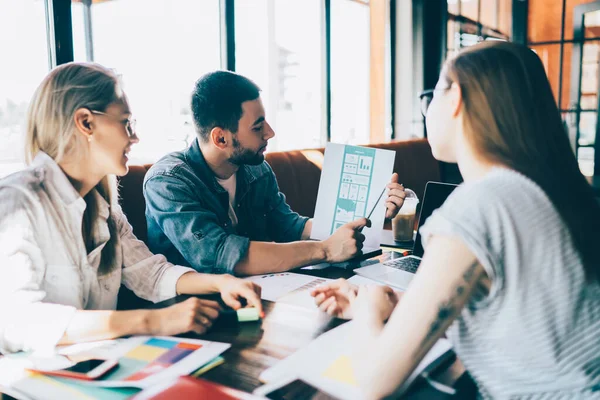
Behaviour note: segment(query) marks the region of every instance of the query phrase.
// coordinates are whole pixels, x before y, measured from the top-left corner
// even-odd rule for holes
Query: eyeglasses
[[[124,124],[129,137],[131,138],[136,136],[136,120],[129,117]],[[103,112],[95,110],[88,110],[94,114],[95,114],[107,116],[115,120],[119,120],[119,117]]]
[[[426,90],[420,93],[419,97],[421,101],[421,112],[424,118],[425,117],[426,117],[427,112],[430,104],[431,104],[435,91],[446,91],[452,88],[450,87],[446,87],[448,88],[438,88]]]

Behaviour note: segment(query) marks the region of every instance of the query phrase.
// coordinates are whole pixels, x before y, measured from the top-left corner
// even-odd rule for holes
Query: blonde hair
[[[597,250],[597,242],[600,237],[600,207],[590,186],[581,173],[574,155],[542,63],[538,56],[525,46],[504,42],[484,42],[463,51],[446,63],[446,78],[449,84],[454,82],[460,86],[463,102],[465,136],[472,147],[483,157],[509,167],[527,176],[541,187],[552,202],[570,232],[574,244],[582,258],[588,281],[600,282],[600,254]]]
[[[41,150],[59,163],[67,156],[81,160],[86,157],[88,150],[83,137],[77,134],[74,119],[75,111],[81,108],[102,111],[115,102],[126,102],[125,97],[121,89],[118,76],[109,69],[95,63],[67,63],[57,67],[48,74],[37,89],[28,109],[25,145],[25,158],[28,165]],[[110,238],[103,249],[99,271],[100,275],[110,272],[114,266],[118,241],[118,237],[115,220],[111,212],[108,219]],[[87,205],[83,220],[83,234],[86,247],[89,247],[91,234],[98,220],[99,207],[92,191],[84,198]],[[94,189],[108,202],[111,211],[117,200],[117,190],[115,176],[105,176]]]

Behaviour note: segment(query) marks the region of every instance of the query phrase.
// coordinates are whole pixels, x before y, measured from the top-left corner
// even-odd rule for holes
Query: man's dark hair
[[[239,120],[243,114],[242,102],[254,100],[259,97],[260,89],[256,84],[247,78],[229,71],[215,71],[202,76],[195,85],[191,100],[191,108],[195,126],[200,138],[205,142],[209,139],[210,131],[215,127],[229,130],[233,133],[237,132]]]

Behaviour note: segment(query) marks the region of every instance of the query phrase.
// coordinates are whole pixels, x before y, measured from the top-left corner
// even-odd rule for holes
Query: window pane
[[[583,109],[587,109],[596,110],[598,105],[598,68],[600,60],[600,43],[596,42],[586,42],[583,47],[583,51],[581,75],[581,88],[580,107]]]
[[[572,39],[574,34],[573,29],[573,15],[575,7],[579,5],[591,3],[597,0],[567,0],[566,3],[565,29],[565,39]],[[586,36],[589,37],[589,33],[593,32],[586,32]],[[596,29],[596,34],[598,31]],[[593,16],[590,18],[594,18]],[[596,19],[599,17],[595,17]]]
[[[348,0],[332,0],[331,7],[331,141],[339,143],[362,144],[369,143],[370,119],[369,121],[370,47],[369,39],[370,33],[369,7],[361,3]]]
[[[265,0],[243,0],[235,3],[236,71],[256,82],[262,89],[261,95],[268,120],[277,135],[269,143],[269,151],[320,147],[325,144],[326,134],[323,124],[323,104],[322,75],[323,63],[321,37],[322,4],[320,0],[289,0],[285,1]]]
[[[596,129],[597,119],[597,112],[580,112],[579,131],[579,135],[578,146],[587,146],[595,144]]]
[[[584,17],[584,23],[585,29],[584,34],[586,38],[595,38],[600,37],[600,10],[594,12],[586,13]]]
[[[499,0],[499,23],[498,30],[502,33],[508,37],[512,37],[512,0]]]
[[[528,32],[529,42],[556,41],[561,40],[562,1],[558,0],[529,0],[528,11],[529,18],[528,21]],[[579,5],[593,2],[594,0],[567,0],[565,10],[565,23],[564,38],[568,40],[573,38],[573,18],[575,7]]]
[[[116,0],[96,3],[91,6],[94,61],[115,69],[121,74],[134,116],[137,120],[140,143],[132,147],[132,160],[136,162],[149,162],[154,161],[169,152],[185,148],[195,137],[190,109],[190,95],[195,81],[203,74],[220,68],[220,19],[219,0],[179,0],[175,1]],[[84,60],[85,50],[77,50],[78,44],[85,43],[83,27],[83,7],[73,4],[74,34],[75,54],[80,61]]]
[[[558,90],[559,74],[560,44],[553,44],[551,45],[541,45],[531,46],[531,49],[537,53],[543,64],[556,100],[558,102]]]
[[[481,0],[480,23],[485,26],[489,28],[497,30],[499,27],[499,0]]]
[[[0,0],[0,51],[6,58],[0,65],[0,178],[22,167],[24,158],[22,152],[26,113],[29,102],[36,88],[49,70],[44,0]]]
[[[448,6],[448,13],[455,15],[458,15],[459,13],[459,0],[447,0]]]
[[[594,159],[595,149],[592,147],[583,147],[578,149],[578,159],[579,167],[583,175],[588,176],[594,176]]]
[[[528,9],[528,37],[529,42],[536,42],[560,40],[561,36],[562,1],[552,0],[554,1],[542,0],[529,0]]]
[[[480,21],[479,14],[479,0],[461,0],[460,11],[461,15],[474,21]]]
[[[460,49],[460,24],[451,19],[449,19],[447,23],[447,52],[452,53]]]

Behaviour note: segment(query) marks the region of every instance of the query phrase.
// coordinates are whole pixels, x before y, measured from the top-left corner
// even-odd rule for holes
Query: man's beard
[[[229,159],[231,163],[239,166],[246,165],[258,165],[264,162],[264,154],[248,149],[242,148],[237,139],[233,138],[233,143],[234,151],[232,155]]]

